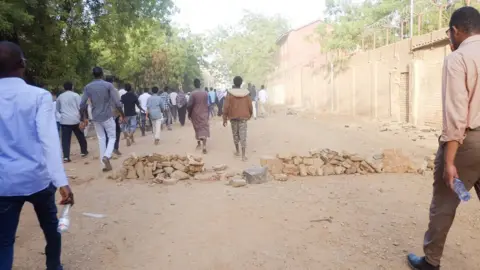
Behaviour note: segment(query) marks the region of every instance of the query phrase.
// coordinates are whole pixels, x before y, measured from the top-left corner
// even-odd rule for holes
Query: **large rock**
[[[299,170],[298,166],[297,166],[293,164],[284,164],[283,173],[287,174],[288,175],[296,176],[299,175]]]
[[[350,158],[351,161],[356,162],[362,162],[364,159],[361,157],[355,154],[356,155],[351,155]]]
[[[320,168],[325,164],[323,160],[320,158],[314,158],[313,161],[313,166],[316,168]]]
[[[314,164],[314,160],[311,158],[304,158],[303,160],[303,164],[307,165],[305,166],[310,166]]]
[[[293,164],[296,165],[300,165],[302,162],[302,158],[298,156],[295,156],[293,159]]]
[[[259,184],[264,183],[268,181],[268,169],[265,167],[250,167],[252,168],[248,168],[243,171],[243,175],[247,182],[247,183],[252,184]]]
[[[299,166],[299,170],[300,176],[304,177],[308,175],[307,166],[306,168],[305,164],[300,164]]]
[[[279,174],[283,172],[284,165],[281,159],[273,157],[268,156],[264,156],[260,158],[260,165],[263,167],[267,167],[270,173],[273,174]]]
[[[357,167],[353,166],[352,166],[348,168],[347,168],[345,172],[345,174],[353,174],[357,173]]]
[[[190,176],[186,173],[182,171],[178,170],[176,171],[175,171],[170,175],[172,179],[173,178],[180,180],[186,180],[190,178]]]
[[[308,175],[312,176],[316,176],[317,174],[317,168],[313,166],[309,166],[308,165],[307,170]]]
[[[144,166],[142,162],[137,162],[135,165],[136,174],[137,174],[139,179],[145,179],[144,168]]]
[[[281,154],[277,154],[277,158],[281,159],[283,161],[288,161],[292,159],[292,154],[283,153]]]
[[[334,175],[335,173],[335,167],[329,164],[328,164],[323,167],[323,175],[327,176],[330,175]]]
[[[340,175],[344,173],[346,169],[342,166],[336,166],[334,170],[336,175]]]
[[[234,178],[230,180],[229,183],[232,187],[242,187],[247,185],[247,181],[245,179],[239,178]]]
[[[137,179],[138,177],[136,171],[136,170],[133,166],[129,166],[128,168],[127,166],[127,174],[126,178],[129,179]]]
[[[163,179],[163,184],[168,185],[175,185],[179,180],[175,178],[170,178],[168,179]]]
[[[154,178],[153,173],[153,167],[151,166],[147,166],[145,167],[144,168],[144,179],[149,180],[153,179]]]
[[[276,181],[287,181],[288,179],[288,175],[284,174],[274,174],[273,177]]]
[[[365,160],[360,163],[360,168],[361,170],[366,172],[369,173],[374,173],[376,172],[374,168],[371,166],[370,166]]]
[[[165,167],[164,170],[167,175],[171,175],[174,171],[175,170],[171,167]]]

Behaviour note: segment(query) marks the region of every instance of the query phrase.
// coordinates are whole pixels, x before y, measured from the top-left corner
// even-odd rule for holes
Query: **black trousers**
[[[87,153],[87,142],[85,138],[84,133],[79,127],[79,123],[75,125],[61,125],[61,131],[62,129],[61,135],[62,139],[63,157],[69,159],[70,157],[70,152],[71,142],[72,132],[74,133],[79,143],[82,155]]]
[[[178,108],[178,115],[179,121],[182,127],[183,125],[184,127],[186,117],[187,107],[186,105],[182,106],[184,107]]]
[[[120,124],[120,117],[116,117],[115,119],[116,129],[116,140],[114,146],[114,150],[119,150],[119,144],[121,132],[122,132]],[[106,145],[108,145],[108,137],[106,132],[105,130],[106,138]]]

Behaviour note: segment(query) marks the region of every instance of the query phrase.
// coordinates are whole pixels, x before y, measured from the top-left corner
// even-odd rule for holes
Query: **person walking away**
[[[143,110],[143,112],[139,111],[140,115],[140,127],[142,135],[143,136],[145,136],[146,128],[146,120],[147,122],[146,112],[147,108],[146,107],[148,99],[152,96],[148,93],[148,89],[145,89],[141,95],[138,98],[140,105]]]
[[[62,137],[62,145],[64,162],[71,162],[70,157],[70,152],[72,131],[79,142],[82,158],[88,155],[86,138],[80,127],[81,120],[80,109],[81,96],[73,91],[73,84],[70,82],[64,82],[64,92],[57,98],[56,107],[56,111],[60,116],[60,121],[62,132],[61,139]]]
[[[116,139],[114,115],[112,109],[112,104],[114,104],[119,112],[123,121],[124,114],[122,108],[122,104],[119,99],[116,90],[112,84],[103,80],[103,70],[99,67],[95,67],[93,70],[93,75],[95,79],[85,87],[80,106],[81,111],[85,113],[87,102],[90,99],[92,107],[92,120],[94,124],[99,144],[101,161],[104,166],[103,171],[111,171],[112,167],[110,161],[113,152]],[[108,136],[108,146],[106,143],[106,139]],[[105,136],[105,130],[107,134]]]
[[[159,89],[158,87],[153,87],[152,90],[153,95],[148,99],[147,104],[147,116],[152,123],[152,127],[154,138],[154,144],[157,145],[159,144],[161,137],[161,129],[164,118],[163,113],[165,106],[165,99],[158,95]]]
[[[224,99],[226,94],[226,90],[222,89],[218,89],[220,90],[217,90],[217,98],[218,116],[222,116],[223,114],[223,109]]]
[[[460,179],[468,191],[474,186],[480,199],[480,89],[478,68],[480,64],[480,14],[475,8],[466,6],[458,9],[452,13],[447,32],[453,52],[445,58],[442,78],[443,128],[435,161],[433,191],[429,217],[430,219],[423,243],[424,257],[419,257],[413,254],[407,255],[408,262],[412,269],[429,270],[440,269],[440,262],[448,233],[451,227],[460,201],[458,196],[454,191],[454,179]]]
[[[187,109],[187,105],[188,103],[187,98],[183,90],[180,87],[179,92],[176,97],[176,102],[178,109],[178,116],[181,126],[184,126],[185,124],[186,115]]]
[[[120,122],[120,115],[116,108],[114,104],[112,104],[112,111],[114,116],[115,124],[115,129],[116,139],[114,147],[113,153],[120,156],[122,154],[119,150],[119,145],[120,137],[122,129],[122,125]],[[105,80],[113,85],[114,80],[113,76],[107,76]],[[120,95],[119,91],[115,88],[115,92],[118,96],[119,100],[120,99]],[[105,130],[106,141],[106,145],[108,145],[108,137],[106,132]]]
[[[119,96],[120,100],[121,98],[127,91],[123,88],[125,88],[125,86],[124,84],[122,88],[118,90]],[[124,124],[122,123],[120,123],[120,130],[123,131],[124,129]],[[126,133],[122,133],[124,134],[124,139],[126,140],[127,138]],[[139,110],[138,112],[136,107],[136,109],[137,115],[139,112]]]
[[[242,84],[243,80],[240,76],[236,76],[233,80],[235,87],[228,92],[225,101],[223,111],[223,124],[226,128],[229,119],[231,125],[236,153],[235,151],[235,156],[240,156],[240,150],[239,145],[241,145],[241,154],[243,162],[247,160],[246,153],[247,127],[247,121],[253,116],[253,104],[250,97],[250,93],[248,90],[240,88]]]
[[[258,98],[257,105],[258,103],[260,117],[265,117],[266,113],[266,109],[268,98],[268,94],[263,84],[261,87],[261,89],[258,93]]]
[[[170,98],[170,97],[168,93],[168,88],[166,85],[160,95],[160,97],[162,100],[162,104],[164,104],[163,112],[164,116],[164,120],[168,130],[172,130],[171,126],[172,124],[172,119],[170,107],[171,107]]]
[[[124,121],[124,126],[123,124],[124,129],[123,131],[125,135],[126,139],[127,146],[129,146],[136,141],[134,139],[134,135],[137,125],[137,114],[135,108],[137,107],[140,111],[140,113],[146,113],[141,106],[138,98],[132,90],[131,85],[127,83],[125,86],[126,94],[122,95],[121,102],[123,103],[125,116]]]
[[[253,116],[255,120],[257,117],[257,112],[256,108],[257,106],[256,102],[257,96],[256,90],[254,85],[253,87],[249,82],[247,88],[248,89],[250,98],[251,98],[252,102],[253,112]],[[236,87],[235,85],[234,88]]]
[[[195,131],[195,137],[197,141],[197,149],[201,149],[205,155],[207,152],[207,140],[210,136],[209,123],[209,115],[208,92],[200,89],[201,84],[199,78],[194,79],[194,84],[195,90],[193,90],[189,99],[187,106],[188,118],[192,121],[193,127]]]
[[[210,91],[208,91],[208,87],[205,88],[208,94],[208,102],[209,114],[209,118],[212,118],[214,115],[215,98],[215,94],[212,87],[211,89],[210,87]]]
[[[171,106],[170,109],[171,109],[171,113],[173,122],[175,122],[177,121],[178,111],[177,103],[176,99],[178,94],[177,93],[175,90],[171,90],[171,93],[169,94],[170,98],[170,102]]]
[[[14,246],[21,210],[26,202],[32,203],[47,244],[45,248],[46,264],[46,270],[62,270],[61,257],[61,236],[57,229],[58,225],[57,210],[55,202],[55,193],[58,188],[61,196],[60,204],[74,204],[74,197],[70,187],[63,167],[59,140],[54,138],[58,137],[51,94],[46,90],[26,84],[23,79],[26,61],[20,48],[14,43],[4,41],[0,43],[0,105],[3,111],[0,115],[0,269],[9,270],[13,268]]]

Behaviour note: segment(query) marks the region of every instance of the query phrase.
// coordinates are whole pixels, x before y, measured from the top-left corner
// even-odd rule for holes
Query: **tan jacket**
[[[253,114],[253,110],[252,101],[249,95],[249,91],[244,89],[235,88],[227,91],[227,95],[225,98],[223,110],[223,118],[225,121],[234,119],[243,120],[249,120]]]

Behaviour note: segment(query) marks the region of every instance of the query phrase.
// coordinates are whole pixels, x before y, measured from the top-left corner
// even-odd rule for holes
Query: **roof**
[[[295,32],[300,30],[311,25],[316,23],[323,22],[323,20],[319,19],[316,20],[311,22],[307,24],[303,25],[299,27],[288,31],[284,33],[276,40],[276,44],[278,44],[284,41],[288,36],[291,32]]]

